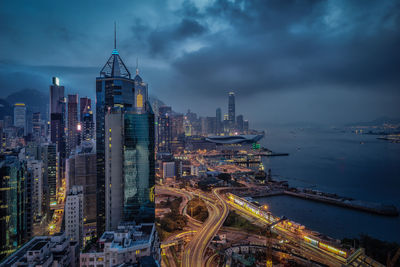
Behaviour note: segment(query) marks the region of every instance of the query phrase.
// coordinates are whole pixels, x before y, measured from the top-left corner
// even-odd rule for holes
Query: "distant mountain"
[[[35,112],[39,112],[42,114],[42,118],[47,118],[48,107],[49,101],[49,95],[35,89],[25,89],[18,91],[11,94],[5,99],[12,107],[15,103],[19,102],[23,103],[27,106],[27,110],[28,116]]]
[[[4,118],[4,116],[13,116],[13,109],[11,104],[10,106],[10,103],[3,99],[0,99],[0,120],[3,120]]]
[[[346,124],[345,126],[349,127],[352,126],[376,126],[386,124],[400,124],[400,118],[392,118],[385,116],[374,119],[374,120],[371,121],[365,122],[358,122]]]

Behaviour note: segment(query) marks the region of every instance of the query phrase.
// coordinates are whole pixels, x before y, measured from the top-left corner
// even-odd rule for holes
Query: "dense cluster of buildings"
[[[217,108],[215,117],[211,116],[203,117],[189,110],[184,114],[174,112],[170,106],[159,106],[157,102],[153,103],[153,110],[155,111],[156,119],[156,130],[157,152],[162,153],[177,153],[182,151],[189,145],[198,142],[208,136],[230,136],[250,133],[249,124],[248,120],[244,120],[243,114],[236,116],[235,100],[235,96],[234,92],[230,92],[228,98],[228,113],[222,117],[222,113],[221,108]]]
[[[65,88],[57,77],[53,77],[49,92],[48,114],[34,113],[29,117],[25,103],[15,103],[13,117],[5,116],[0,122],[0,256],[1,266],[116,266],[127,263],[133,266],[159,266],[160,258],[159,241],[155,226],[154,188],[155,182],[155,135],[156,127],[154,114],[148,99],[148,86],[137,73],[132,77],[115,47],[96,80],[96,105],[92,108],[92,100],[87,97],[79,98],[78,94],[65,95]]]
[[[141,79],[138,68],[133,76],[120,57],[115,47],[96,80],[96,101],[93,107],[91,98],[65,93],[65,88],[57,77],[53,77],[49,90],[48,113],[35,112],[28,116],[27,107],[24,103],[15,103],[13,117],[5,116],[0,122],[0,260],[5,258],[12,265],[18,265],[22,262],[36,262],[47,266],[52,262],[70,261],[79,262],[83,266],[112,266],[128,262],[136,265],[141,257],[152,257],[157,264],[159,251],[158,238],[154,225],[155,219],[154,190],[156,177],[165,178],[188,176],[199,177],[207,171],[205,167],[185,157],[185,150],[195,151],[199,149],[215,149],[218,144],[213,138],[235,138],[252,133],[247,120],[241,115],[236,116],[234,92],[229,92],[227,114],[223,115],[221,109],[217,107],[215,117],[202,117],[189,110],[186,114],[175,113],[171,107],[163,105],[158,101],[150,103],[148,95],[148,84]],[[59,253],[76,255],[65,260]]]

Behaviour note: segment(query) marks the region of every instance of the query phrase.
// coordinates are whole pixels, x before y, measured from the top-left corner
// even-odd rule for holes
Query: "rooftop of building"
[[[108,231],[104,232],[102,236],[100,237],[99,242],[107,243],[111,243],[110,247],[113,248],[120,249],[132,247],[138,245],[144,244],[149,242],[155,230],[155,225],[152,223],[147,223],[136,225],[131,223],[125,224],[120,224],[117,230],[113,231]]]
[[[50,245],[50,249],[53,248],[61,242],[65,242],[67,240],[64,238],[59,238],[63,236],[65,237],[65,233],[57,233],[52,236],[36,236],[26,243],[16,251],[6,258],[0,263],[0,266],[10,266],[16,263],[20,266],[28,266],[26,256],[29,251],[38,251],[48,244]],[[47,261],[47,260],[52,254],[54,258],[60,257],[59,258],[63,257],[65,253],[65,249],[62,251],[56,251],[52,252],[48,255],[45,255],[44,258],[35,260],[38,265]]]
[[[39,236],[32,239],[20,248],[15,252],[3,260],[4,261],[0,263],[0,266],[10,266],[19,261],[26,262],[26,258],[25,260],[23,259],[28,251],[32,250],[36,250],[32,248],[34,248],[43,242],[46,243],[50,241],[50,238],[46,236]]]
[[[49,242],[47,241],[39,241],[41,242],[37,242],[34,246],[32,246],[30,250],[35,251],[40,250]]]

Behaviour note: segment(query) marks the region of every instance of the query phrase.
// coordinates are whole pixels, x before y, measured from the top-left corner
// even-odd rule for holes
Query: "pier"
[[[337,198],[326,196],[322,193],[318,194],[312,194],[301,192],[284,191],[283,193],[286,195],[292,196],[309,200],[325,203],[329,204],[343,207],[362,211],[386,216],[398,216],[399,214],[398,209],[393,205],[385,205],[378,203],[368,202],[357,200],[352,200],[344,198],[338,197]]]
[[[247,192],[245,193],[254,198],[263,197],[269,197],[281,195],[285,195],[304,199],[319,202],[343,207],[385,216],[398,216],[399,212],[397,208],[393,205],[384,205],[379,203],[369,202],[362,201],[344,197],[337,196],[336,194],[325,193],[317,191],[306,189],[302,190],[297,188],[281,188],[283,189],[261,191]]]

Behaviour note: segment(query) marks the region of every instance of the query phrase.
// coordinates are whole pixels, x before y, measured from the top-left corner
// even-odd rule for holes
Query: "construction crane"
[[[267,231],[266,236],[267,234],[267,259],[266,266],[268,267],[272,267],[272,248],[271,239],[272,233],[271,229],[276,225],[286,220],[287,219],[284,215],[283,217],[276,221],[270,224],[268,224],[266,229]]]
[[[390,254],[388,254],[387,263],[387,267],[394,267],[396,263],[400,256],[400,249],[399,247],[392,259],[390,259]]]

